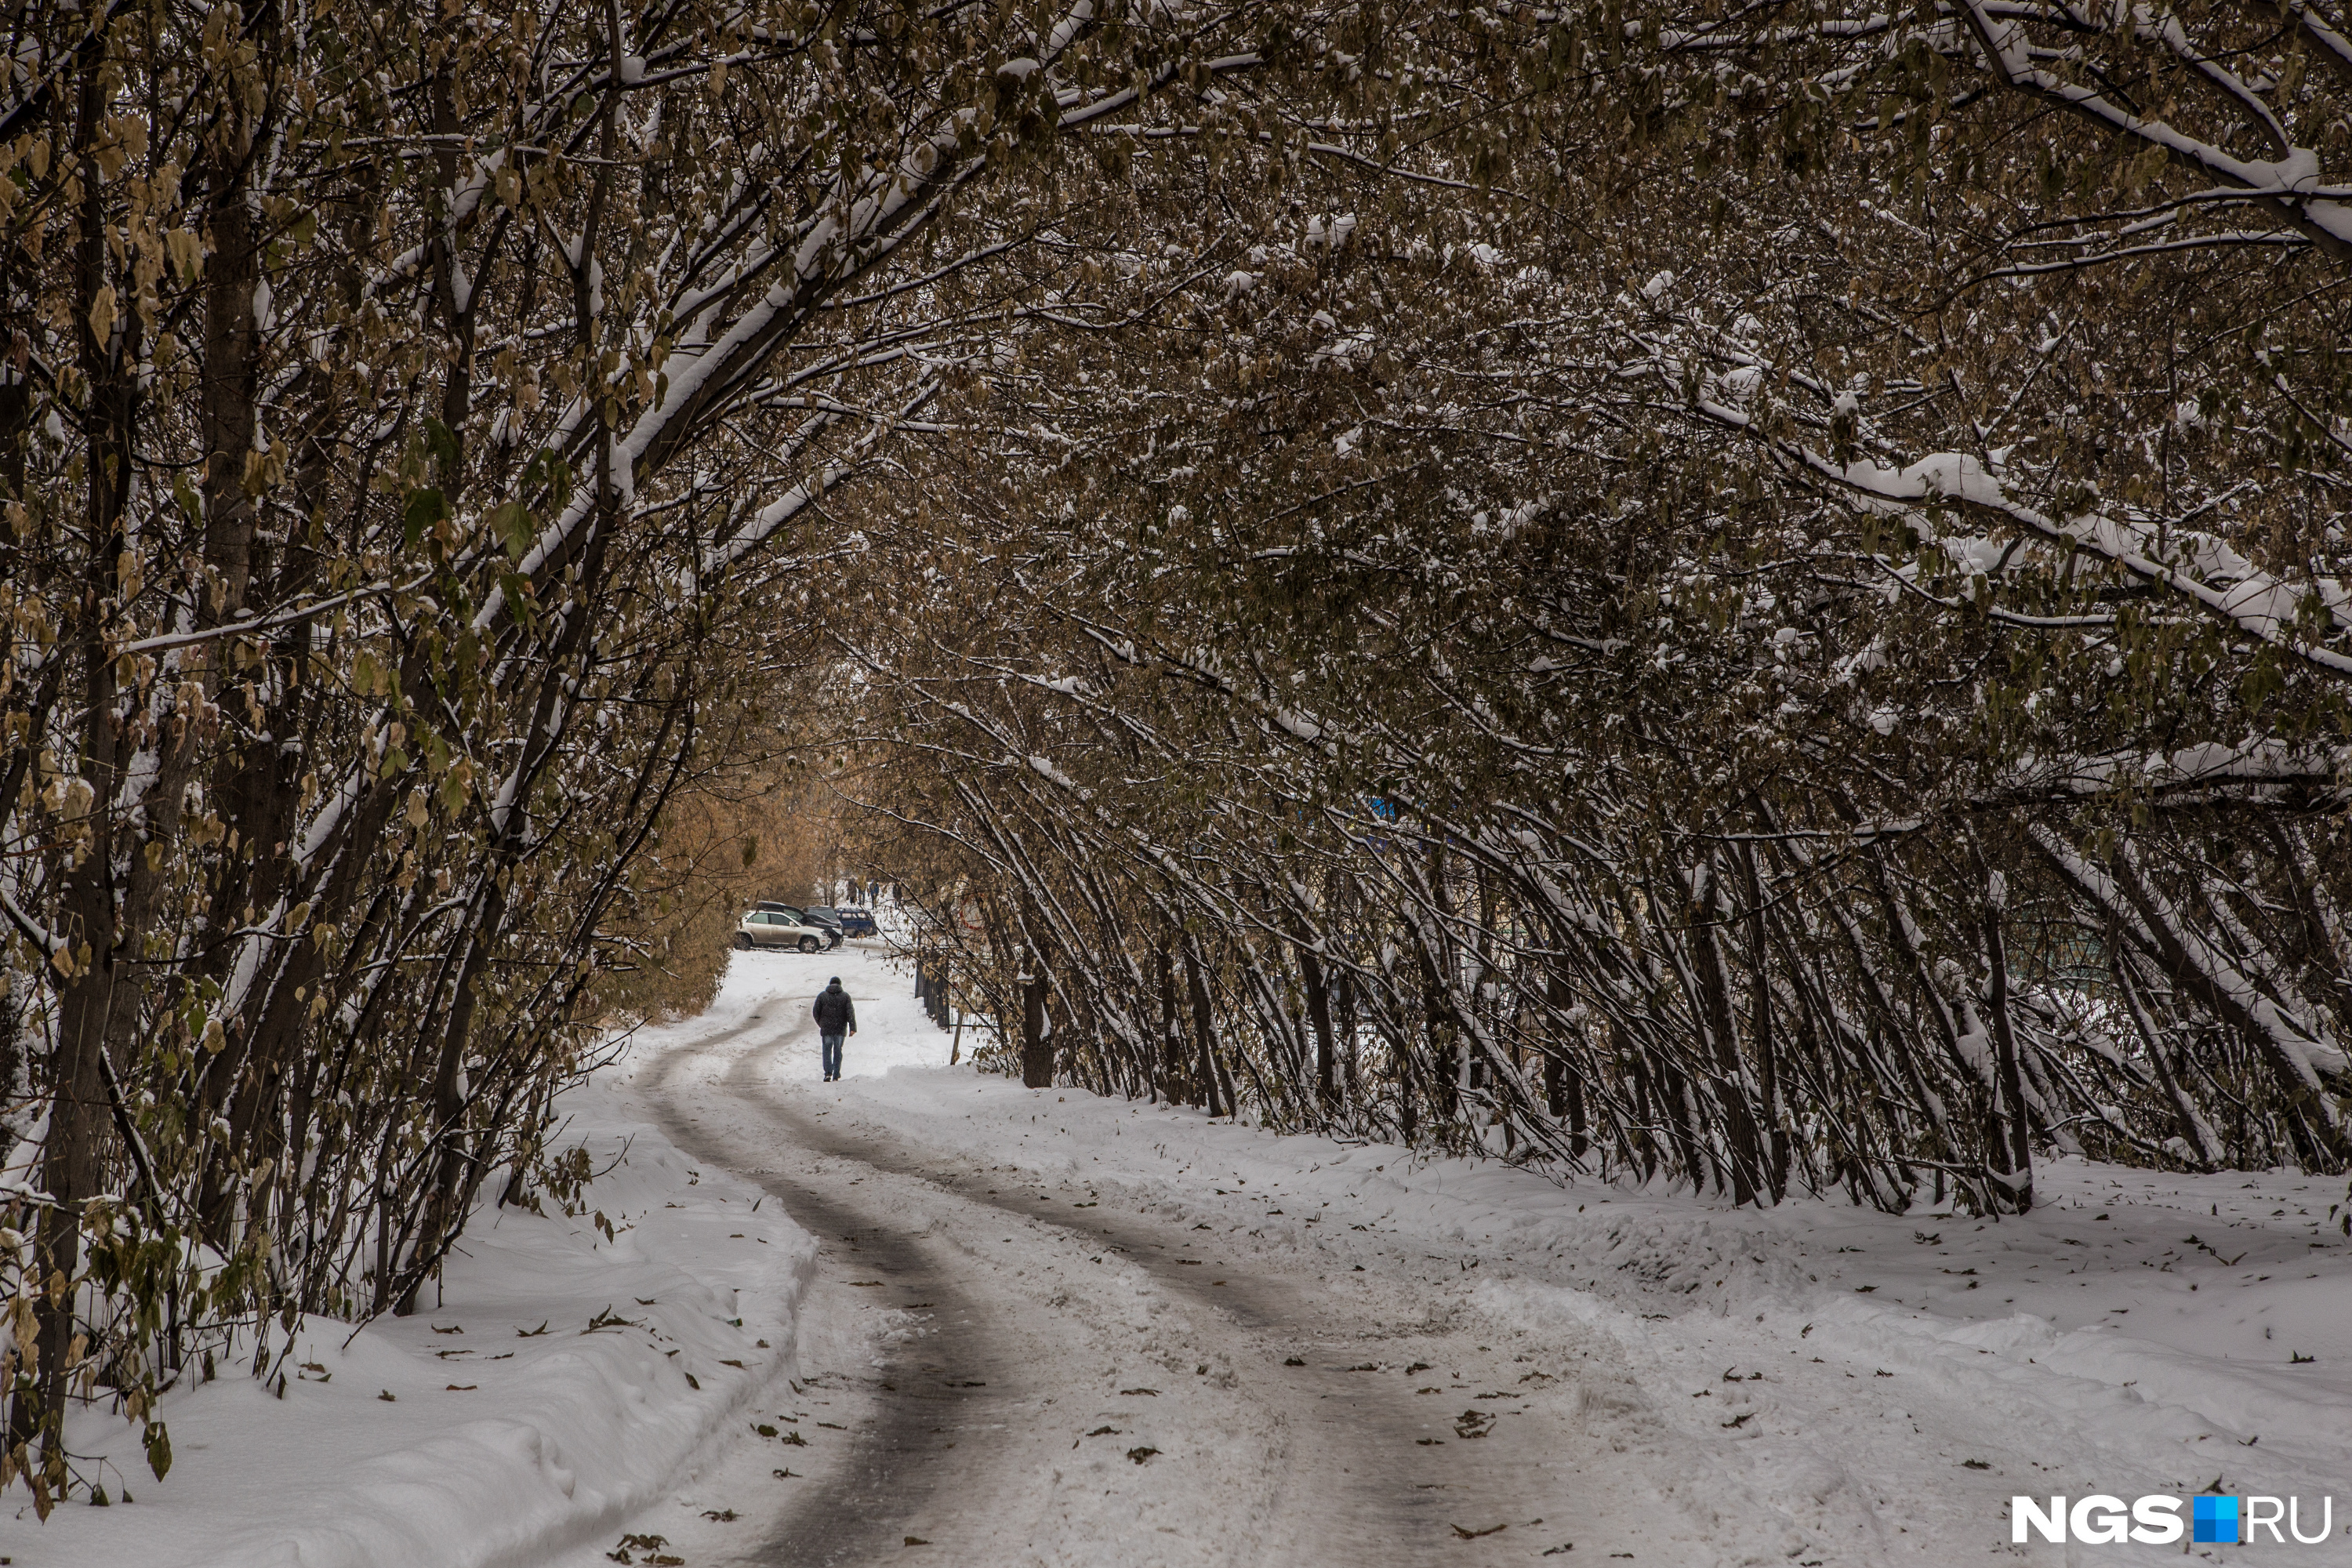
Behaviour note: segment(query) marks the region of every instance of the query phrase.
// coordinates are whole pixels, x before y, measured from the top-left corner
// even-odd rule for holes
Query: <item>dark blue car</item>
[[[871,910],[844,907],[834,911],[845,937],[871,937],[878,934],[878,928]]]

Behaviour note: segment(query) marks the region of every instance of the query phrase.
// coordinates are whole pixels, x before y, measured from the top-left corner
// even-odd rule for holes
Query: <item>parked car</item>
[[[754,909],[785,916],[794,922],[817,928],[827,939],[826,944],[828,948],[839,945],[842,936],[840,922],[830,909],[823,908],[806,909],[772,900],[761,900],[754,903]]]
[[[837,931],[808,921],[788,906],[764,904],[745,914],[733,939],[737,949],[771,948],[793,948],[811,954],[840,942]]]
[[[878,935],[878,926],[873,914],[869,910],[855,908],[843,908],[835,910],[845,935],[852,937],[869,937]]]

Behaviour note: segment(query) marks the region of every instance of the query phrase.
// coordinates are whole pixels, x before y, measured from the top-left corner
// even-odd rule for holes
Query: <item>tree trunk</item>
[[[1773,1026],[1770,952],[1767,931],[1764,894],[1753,847],[1742,845],[1741,858],[1749,908],[1748,926],[1751,983],[1751,1035],[1757,1063],[1758,1099],[1767,1186],[1775,1204],[1785,1199],[1791,1152],[1790,1137],[1781,1123],[1779,1057]]]
[[[1160,1005],[1160,1059],[1156,1077],[1163,1094],[1173,1102],[1182,1103],[1189,1098],[1182,1093],[1183,1069],[1181,1032],[1171,957],[1164,941],[1156,952],[1157,977]]]
[[[2223,1152],[2209,1146],[2206,1125],[2184,1094],[2159,1033],[2131,972],[2133,960],[2111,945],[2109,955],[2110,969],[2130,1017],[2149,1056],[2151,1067],[2173,1110],[2184,1142],[2192,1152],[2196,1166],[2210,1171],[2221,1162]]]
[[[1428,882],[1435,915],[1421,914],[1413,921],[1420,954],[1423,995],[1423,1023],[1430,1047],[1433,1118],[1440,1122],[1451,1122],[1458,1112],[1462,1055],[1451,1005],[1452,977],[1451,937],[1446,926],[1451,909],[1445,883],[1446,871],[1442,840],[1433,837],[1426,844]]]
[[[10,1418],[12,1448],[41,1433],[46,1483],[61,1496],[68,1475],[62,1428],[75,1321],[82,1206],[104,1189],[103,1140],[108,1121],[100,1058],[118,1037],[127,1039],[139,987],[116,967],[121,953],[115,866],[116,801],[128,744],[118,717],[117,661],[106,654],[107,620],[119,604],[137,385],[129,370],[140,354],[138,313],[123,308],[110,341],[100,341],[88,315],[107,283],[106,210],[99,169],[92,154],[105,113],[101,54],[93,50],[82,59],[74,132],[83,196],[72,275],[79,365],[90,388],[83,526],[95,542],[91,574],[63,622],[84,643],[80,775],[91,791],[79,821],[61,816],[58,826],[79,832],[84,841],[69,847],[59,907],[61,952],[70,969],[59,995],[48,1129],[43,1152],[43,1185],[56,1204],[41,1210],[36,1240],[37,1279],[49,1287],[36,1297],[37,1404],[15,1401]]]
[[[2006,880],[2000,872],[1986,872],[1982,908],[1982,931],[1990,973],[1987,999],[2001,1106],[1998,1110],[2010,1169],[2003,1185],[2016,1213],[2030,1213],[2033,1204],[2029,1114],[2019,1068],[2018,1048],[2011,1019],[2007,968],[2001,921],[2006,900]]]
[[[1193,1014],[1196,1040],[1201,1055],[1201,1068],[1204,1107],[1213,1118],[1220,1113],[1213,1016],[1210,996],[1198,958],[1188,942],[1184,953],[1187,983]],[[1224,1113],[1232,1112],[1229,1096]]]
[[[1316,1076],[1318,1107],[1327,1122],[1336,1105],[1336,1052],[1330,1000],[1325,973],[1318,952],[1303,939],[1298,948],[1302,978],[1307,994],[1308,1015],[1316,1043]],[[1302,931],[1302,938],[1311,938],[1311,932]]]
[[[1557,1045],[1545,1052],[1544,1080],[1548,1111],[1555,1120],[1567,1119],[1570,1129],[1570,1153],[1580,1160],[1589,1149],[1587,1117],[1582,1075],[1570,1066],[1565,1050]],[[1549,980],[1548,1000],[1555,1021],[1566,1014],[1570,993],[1565,978],[1555,973]]]
[[[1760,1200],[1764,1191],[1760,1179],[1764,1163],[1738,1051],[1738,1037],[1719,929],[1724,911],[1718,866],[1711,857],[1695,873],[1705,881],[1697,890],[1692,940],[1698,982],[1701,1026],[1712,1056],[1713,1085],[1729,1149],[1728,1163],[1735,1201],[1742,1205]]]
[[[1024,963],[1019,978],[1022,1005],[1022,1067],[1024,1086],[1037,1089],[1051,1087],[1054,1078],[1053,1052],[1045,1030],[1045,980],[1041,961],[1034,947],[1024,952]]]

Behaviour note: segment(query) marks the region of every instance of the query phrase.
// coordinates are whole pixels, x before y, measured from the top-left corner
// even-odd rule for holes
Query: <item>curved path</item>
[[[678,1145],[761,1185],[824,1244],[801,1355],[805,1401],[828,1400],[834,1431],[810,1422],[812,1486],[788,1492],[754,1545],[736,1524],[727,1544],[740,1563],[845,1564],[905,1560],[919,1545],[940,1563],[1410,1563],[1524,1560],[1550,1540],[1528,1503],[1548,1494],[1559,1508],[1559,1454],[1530,1429],[1513,1444],[1473,1444],[1456,1425],[1462,1396],[1433,1384],[1465,1375],[1411,1363],[1416,1344],[1441,1362],[1468,1348],[1443,1338],[1451,1323],[1407,1296],[1382,1312],[1328,1288],[1329,1261],[1301,1256],[1294,1270],[1221,1256],[1218,1242],[1150,1215],[1097,1205],[1084,1191],[1018,1184],[1012,1173],[961,1168],[866,1121],[839,1096],[774,1081],[773,1060],[809,1028],[754,1023],[674,1048],[652,1066],[642,1089]],[[806,1003],[778,1001],[769,1012],[798,1016]]]

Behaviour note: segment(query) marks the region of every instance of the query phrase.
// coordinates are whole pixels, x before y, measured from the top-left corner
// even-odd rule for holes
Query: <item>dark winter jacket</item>
[[[845,1034],[856,1029],[856,1019],[853,1001],[836,981],[819,994],[814,1001],[813,1014],[821,1032],[826,1034]]]

